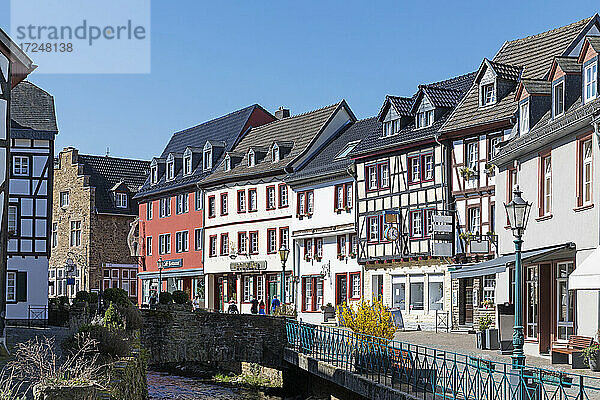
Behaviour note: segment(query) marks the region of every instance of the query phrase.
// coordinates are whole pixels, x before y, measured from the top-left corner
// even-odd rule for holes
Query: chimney
[[[280,106],[278,110],[275,111],[275,117],[279,120],[283,119],[284,118],[290,117],[290,110],[281,106]]]

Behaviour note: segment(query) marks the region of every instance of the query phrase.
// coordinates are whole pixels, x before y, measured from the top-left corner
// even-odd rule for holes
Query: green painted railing
[[[293,350],[345,370],[353,372],[390,387],[409,393],[418,398],[429,399],[500,400],[585,400],[600,399],[600,378],[528,366],[520,370],[513,370],[510,364],[393,340],[389,341],[343,329],[309,324],[288,319],[286,326],[288,345]]]

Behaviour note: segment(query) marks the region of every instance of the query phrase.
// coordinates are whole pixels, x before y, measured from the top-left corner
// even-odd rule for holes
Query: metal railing
[[[40,321],[41,326],[47,326],[48,320],[48,306],[44,306],[28,305],[28,327],[32,327],[32,323],[35,324],[37,323],[34,321]]]
[[[515,370],[507,363],[391,340],[355,333],[349,330],[310,324],[289,320],[286,324],[288,347],[298,352],[348,371],[358,374],[376,382],[405,392],[422,399],[505,400],[583,400],[600,399],[600,378],[526,366],[520,370]]]

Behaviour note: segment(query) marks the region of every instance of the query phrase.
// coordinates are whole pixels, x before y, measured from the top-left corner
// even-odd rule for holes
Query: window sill
[[[541,216],[537,218],[536,217],[536,221],[541,222],[541,221],[545,221],[551,219],[553,216],[553,214],[549,214],[547,215]]]
[[[572,210],[575,212],[580,212],[588,210],[594,208],[594,204],[586,204],[588,205],[584,205],[576,207]]]

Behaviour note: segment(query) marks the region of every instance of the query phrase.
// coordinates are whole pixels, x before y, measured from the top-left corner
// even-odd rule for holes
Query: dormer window
[[[127,208],[127,195],[126,193],[116,192],[115,195],[115,204],[117,208]]]
[[[152,184],[156,184],[158,181],[158,166],[152,166],[151,169],[151,182]]]
[[[384,122],[383,127],[383,137],[387,137],[392,135],[396,133],[398,130],[398,125],[399,121],[400,120],[396,119],[395,120]]]
[[[206,171],[211,169],[212,167],[212,146],[207,142],[203,150],[203,170]]]
[[[418,112],[416,116],[416,128],[422,128],[430,126],[433,124],[434,116],[433,110],[429,110],[422,112]]]
[[[231,159],[229,155],[227,155],[224,160],[224,171],[230,171],[231,169]]]
[[[584,102],[587,102],[596,98],[597,94],[597,62],[595,62],[584,68]]]
[[[255,158],[255,154],[253,150],[250,150],[248,154],[248,167],[251,167],[255,166],[256,162]]]
[[[272,160],[273,162],[277,162],[280,161],[280,151],[278,146],[276,145],[278,144],[274,144],[272,150]]]
[[[553,86],[553,115],[554,117],[562,115],[564,112],[564,81],[561,81]]]
[[[175,163],[174,156],[170,155],[166,163],[167,174],[166,179],[168,181],[173,180],[175,177]]]
[[[519,129],[521,134],[525,134],[525,133],[529,132],[529,102],[527,101],[520,105],[519,120]]]
[[[192,172],[192,156],[190,155],[186,155],[184,158],[183,162],[184,168],[184,175],[190,175]]]
[[[495,103],[496,99],[495,91],[495,87],[494,83],[491,83],[487,84],[481,85],[481,106],[486,106]]]

